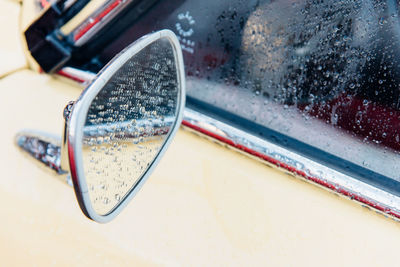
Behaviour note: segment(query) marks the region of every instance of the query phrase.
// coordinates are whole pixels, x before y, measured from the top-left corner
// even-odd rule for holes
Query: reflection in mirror
[[[174,51],[172,46],[167,38],[160,38],[144,48],[125,63],[106,83],[104,87],[93,100],[88,111],[83,132],[83,155],[84,171],[91,204],[95,212],[101,215],[106,215],[116,208],[134,188],[151,165],[165,142],[174,125],[178,111],[179,91],[179,82]]]

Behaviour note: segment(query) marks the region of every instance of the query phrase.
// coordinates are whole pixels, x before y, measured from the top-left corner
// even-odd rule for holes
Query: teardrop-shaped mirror
[[[99,74],[95,80],[84,92],[74,105],[68,121],[67,130],[68,151],[71,175],[77,197],[83,212],[90,218],[99,222],[105,222],[110,220],[121,211],[124,206],[134,195],[146,180],[175,133],[181,121],[185,96],[183,62],[178,40],[171,31],[165,30],[142,38],[127,48],[113,59]]]

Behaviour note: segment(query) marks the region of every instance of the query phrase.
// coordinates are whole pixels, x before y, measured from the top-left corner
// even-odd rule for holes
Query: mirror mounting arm
[[[62,135],[61,145],[60,158],[60,165],[61,169],[66,170],[69,172],[69,164],[68,153],[67,140],[68,132],[67,134],[69,120],[75,101],[70,101],[66,106],[64,109],[63,113],[64,121],[64,125]]]
[[[62,175],[68,174],[65,180],[66,184],[73,185],[69,173],[68,151],[67,144],[67,127],[71,111],[75,102],[71,100],[64,109],[63,115],[65,120],[64,128],[61,141],[58,137],[41,132],[32,130],[24,130],[18,133],[15,140],[17,146],[21,149],[29,154],[41,163],[55,171],[57,174]]]
[[[25,130],[18,133],[15,140],[17,146],[21,149],[29,154],[43,164],[49,167],[53,170],[58,174],[67,174],[69,169],[63,169],[61,166],[61,156],[60,139],[54,136],[41,132],[30,130]]]

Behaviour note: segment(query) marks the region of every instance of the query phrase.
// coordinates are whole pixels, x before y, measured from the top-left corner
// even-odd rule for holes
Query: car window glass
[[[400,56],[400,27],[397,1],[347,0],[316,1],[308,0],[246,1],[213,1],[176,0],[172,1],[160,1],[111,43],[101,49],[94,58],[73,61],[69,64],[95,71],[125,46],[142,35],[157,29],[167,28],[173,30],[180,40],[184,55],[187,78],[188,105],[201,110],[256,135],[292,149],[299,153],[345,172],[351,172],[362,179],[370,179],[374,183],[385,180],[400,181],[399,151],[400,147]]]

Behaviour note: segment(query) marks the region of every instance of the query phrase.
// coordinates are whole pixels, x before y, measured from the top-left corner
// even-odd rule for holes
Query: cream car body
[[[329,266],[333,265],[372,266],[388,266],[397,264],[398,248],[400,244],[400,226],[398,222],[348,199],[335,194],[256,160],[185,129],[181,128],[164,157],[146,184],[127,208],[111,223],[103,225],[87,220],[82,214],[77,204],[72,188],[57,180],[52,172],[32,163],[29,158],[16,149],[13,140],[15,133],[23,127],[42,129],[59,135],[63,126],[62,107],[80,94],[82,88],[59,78],[35,72],[25,59],[20,37],[24,21],[21,17],[21,3],[17,1],[2,0],[0,4],[1,34],[0,54],[3,59],[0,63],[0,89],[2,93],[0,108],[2,127],[0,135],[1,148],[0,165],[3,172],[0,178],[0,197],[2,216],[0,236],[1,263],[5,266],[79,266],[206,265],[241,266],[245,265],[302,266]]]

